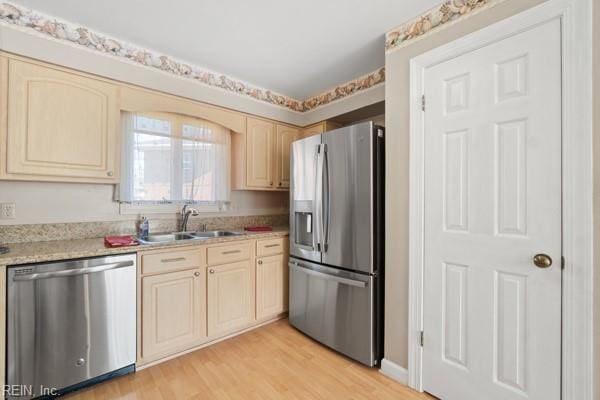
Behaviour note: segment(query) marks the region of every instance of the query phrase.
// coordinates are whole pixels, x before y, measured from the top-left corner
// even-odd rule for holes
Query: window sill
[[[180,212],[184,204],[137,204],[119,203],[119,214],[122,215],[155,214],[171,214]],[[226,205],[193,205],[189,205],[201,213],[217,213],[226,211],[227,207]]]

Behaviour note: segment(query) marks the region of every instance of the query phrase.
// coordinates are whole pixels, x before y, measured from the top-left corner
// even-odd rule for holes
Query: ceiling
[[[12,2],[86,27],[117,38],[247,82],[298,99],[304,99],[384,66],[384,32],[439,4],[441,0],[197,0],[114,0],[92,1],[70,0],[12,0]]]

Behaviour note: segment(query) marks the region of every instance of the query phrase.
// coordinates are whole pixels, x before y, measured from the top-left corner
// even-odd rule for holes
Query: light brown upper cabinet
[[[273,166],[275,153],[275,125],[271,122],[259,119],[248,118],[247,123],[246,146],[246,186],[259,188],[264,187],[270,188],[274,187],[275,173]]]
[[[342,125],[329,121],[323,121],[316,124],[310,126],[302,130],[302,138],[304,138],[315,135],[320,134],[338,128]]]
[[[276,125],[276,153],[275,157],[276,163],[276,180],[278,188],[289,188],[290,180],[290,157],[291,145],[293,141],[299,139],[299,130],[288,126],[280,125]]]
[[[271,121],[257,118],[247,117],[246,134],[233,135],[233,153],[232,157],[233,171],[233,188],[240,190],[286,190],[289,186],[289,168],[291,143],[299,137],[300,130],[290,126],[278,124]]]
[[[1,126],[7,128],[0,136],[6,150],[4,161],[0,167],[0,178],[16,180],[91,182],[113,183],[119,180],[118,134],[119,127],[118,87],[106,81],[82,74],[69,72],[62,69],[6,57],[0,57],[2,102],[7,108],[8,121]]]

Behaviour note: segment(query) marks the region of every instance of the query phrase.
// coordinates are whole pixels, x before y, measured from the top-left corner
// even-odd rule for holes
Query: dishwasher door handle
[[[134,261],[122,261],[124,262],[119,262],[84,268],[71,269],[48,272],[33,273],[20,275],[16,275],[13,277],[13,281],[31,281],[40,279],[44,279],[60,277],[65,277],[81,275],[95,273],[115,269],[134,266]]]

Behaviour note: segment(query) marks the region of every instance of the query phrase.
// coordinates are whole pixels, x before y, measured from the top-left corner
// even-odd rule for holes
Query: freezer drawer
[[[292,259],[289,264],[290,270],[290,294],[289,320],[293,326],[318,341],[366,365],[373,366],[377,361],[375,332],[374,291],[376,277],[348,272],[303,261]]]

